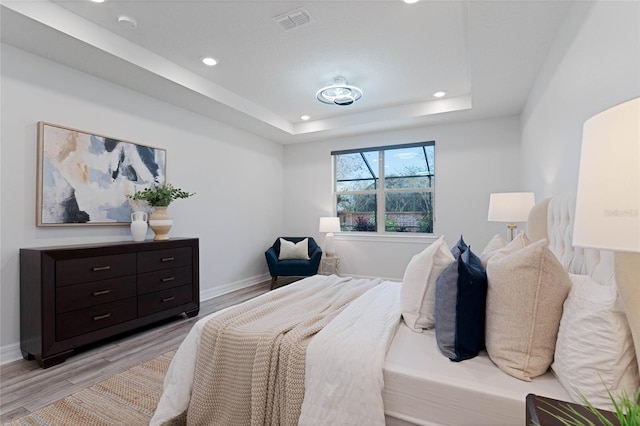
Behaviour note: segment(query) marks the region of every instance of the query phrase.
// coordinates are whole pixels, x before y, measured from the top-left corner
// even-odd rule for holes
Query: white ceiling
[[[146,0],[109,0],[101,4],[83,0],[2,1],[1,41],[182,107],[286,144],[399,128],[519,113],[572,2],[565,1],[425,1],[410,5],[398,0],[358,1]],[[325,105],[315,100],[315,92],[339,74],[364,91],[362,99],[350,106]],[[273,18],[303,6],[312,21],[286,32]],[[128,15],[138,22],[134,29],[116,22],[119,15]],[[217,67],[204,66],[199,59],[210,55],[220,60]],[[448,92],[441,100],[432,95],[439,89]],[[300,119],[302,113],[312,116],[306,123]]]

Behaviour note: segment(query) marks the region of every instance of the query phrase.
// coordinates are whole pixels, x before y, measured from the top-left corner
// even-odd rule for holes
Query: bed
[[[569,390],[575,383],[584,387],[584,371],[595,363],[615,375],[607,385],[635,390],[640,384],[634,344],[626,316],[618,309],[616,334],[597,330],[587,337],[593,342],[603,339],[618,339],[600,346],[613,346],[617,352],[604,354],[613,363],[610,369],[604,361],[595,361],[588,356],[581,362],[565,365],[561,361],[568,358],[572,360],[585,349],[565,316],[557,338],[573,342],[554,360],[554,369],[548,369],[532,379],[524,380],[505,373],[483,349],[476,357],[453,363],[440,352],[435,329],[414,332],[402,318],[401,282],[330,276],[313,276],[266,294],[236,307],[228,308],[204,318],[195,325],[178,350],[166,376],[163,394],[151,424],[193,424],[412,425],[523,425],[526,395],[531,393],[562,400],[576,399]],[[600,286],[615,293],[614,256],[611,252],[575,249],[571,245],[571,219],[575,203],[569,198],[546,199],[533,208],[527,227],[529,243],[547,238],[549,249],[574,280],[589,279]],[[269,319],[274,311],[286,312],[285,318]],[[252,346],[251,356],[243,361],[246,346]],[[291,319],[306,312],[311,315],[298,321]],[[627,303],[626,309],[640,309]],[[231,324],[240,324],[239,329],[232,329]]]

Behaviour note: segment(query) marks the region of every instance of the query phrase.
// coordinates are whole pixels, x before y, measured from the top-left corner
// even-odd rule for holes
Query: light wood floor
[[[35,361],[20,360],[0,366],[0,422],[4,423],[28,414],[82,389],[104,380],[114,375],[154,358],[178,347],[194,323],[199,319],[211,313],[252,298],[269,291],[270,280],[247,288],[202,302],[199,315],[193,318],[179,317],[130,333],[107,340],[72,355],[64,363],[42,370]],[[294,277],[280,277],[277,286],[285,285],[300,278]]]

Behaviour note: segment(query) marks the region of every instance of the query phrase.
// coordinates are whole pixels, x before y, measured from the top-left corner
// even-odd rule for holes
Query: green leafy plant
[[[429,200],[429,205],[425,211],[424,211],[422,219],[419,222],[419,232],[424,233],[433,233],[433,223],[432,216],[431,212],[432,212],[430,204],[431,204]]]
[[[376,226],[369,218],[365,216],[360,215],[355,218],[355,222],[354,229],[355,231],[359,231],[372,232],[376,230]]]
[[[640,387],[631,399],[624,391],[618,401],[607,388],[608,396],[612,402],[614,414],[617,422],[613,422],[608,419],[581,394],[580,397],[582,403],[591,414],[596,418],[598,423],[595,423],[577,411],[574,407],[568,405],[562,405],[559,407],[549,405],[556,412],[542,408],[542,411],[544,411],[560,421],[562,425],[571,426],[640,426]]]
[[[170,205],[175,199],[186,199],[196,194],[194,193],[190,193],[177,188],[170,184],[166,184],[162,185],[155,185],[149,188],[136,192],[128,197],[133,200],[142,200],[147,202],[151,207],[165,207]]]
[[[388,232],[409,232],[408,227],[405,225],[398,224],[398,222],[394,220],[386,218],[385,223],[385,231]]]

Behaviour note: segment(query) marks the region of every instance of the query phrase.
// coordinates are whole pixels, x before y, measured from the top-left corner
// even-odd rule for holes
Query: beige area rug
[[[161,396],[164,377],[175,352],[171,351],[159,357],[123,372],[56,402],[29,415],[5,424],[5,426],[32,425],[68,426],[73,425],[86,426],[121,425],[148,425]]]

